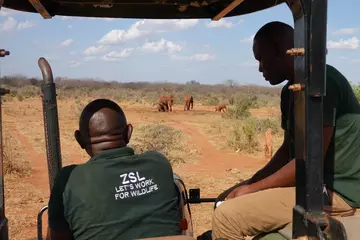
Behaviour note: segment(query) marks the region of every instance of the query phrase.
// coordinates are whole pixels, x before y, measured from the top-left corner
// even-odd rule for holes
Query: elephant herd
[[[172,107],[174,103],[174,99],[172,95],[168,96],[160,96],[158,99],[158,105],[157,107],[158,111],[167,112],[172,111]],[[184,111],[188,110],[193,109],[193,103],[194,105],[193,96],[189,95],[185,95],[187,96],[184,96]],[[215,111],[224,112],[228,109],[227,108],[225,104],[219,104],[215,106]]]

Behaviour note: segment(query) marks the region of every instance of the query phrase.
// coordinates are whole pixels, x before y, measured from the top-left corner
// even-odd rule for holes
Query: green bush
[[[209,97],[205,97],[202,102],[203,102],[203,105],[206,106],[217,106],[215,105],[219,104],[220,101],[218,97],[212,96],[207,96]]]
[[[245,151],[245,152],[249,153],[253,153],[259,150],[259,143],[257,139],[256,132],[256,121],[253,120],[255,119],[250,118],[242,122],[236,122],[232,127],[228,140],[228,145],[235,150]]]
[[[255,120],[256,124],[255,127],[257,132],[264,132],[271,128],[273,133],[275,134],[279,132],[280,130],[280,119],[276,118],[268,118],[264,119],[257,119]]]
[[[351,81],[350,83],[352,88],[355,94],[355,95],[360,102],[360,84],[353,84]]]

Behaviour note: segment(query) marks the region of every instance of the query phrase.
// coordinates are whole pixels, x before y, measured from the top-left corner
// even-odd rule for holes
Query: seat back
[[[190,207],[188,200],[188,196],[186,188],[184,183],[180,177],[176,174],[174,172],[173,176],[174,178],[174,182],[178,191],[179,205],[180,214],[181,220],[180,227],[182,231],[182,235],[193,236],[193,226]]]
[[[189,236],[193,236],[193,225],[191,215],[190,207],[188,201],[188,197],[186,188],[184,183],[180,177],[176,174],[174,172],[173,177],[176,190],[177,188],[178,196],[178,201],[181,220],[179,228],[182,230],[182,235]],[[39,212],[37,218],[37,239],[39,240],[43,240],[42,225],[42,219],[44,212],[48,210],[48,206],[46,204]],[[180,240],[192,239],[194,238],[179,238],[179,239]],[[170,239],[173,240],[177,240],[178,238],[169,238]],[[160,239],[158,238],[149,238],[152,239]],[[168,236],[167,238],[164,238],[164,240],[168,239]]]

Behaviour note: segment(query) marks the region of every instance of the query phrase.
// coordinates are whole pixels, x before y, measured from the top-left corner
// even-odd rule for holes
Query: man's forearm
[[[283,146],[281,146],[271,159],[264,167],[254,174],[255,175],[248,180],[248,184],[251,184],[261,180],[275,173],[276,172],[288,163],[289,157],[289,153],[287,149]]]
[[[263,179],[252,184],[250,184],[250,188],[255,192],[272,188],[285,187],[290,187],[295,186],[296,182],[295,174],[296,170],[296,163],[295,159],[293,159],[278,171],[275,173]]]

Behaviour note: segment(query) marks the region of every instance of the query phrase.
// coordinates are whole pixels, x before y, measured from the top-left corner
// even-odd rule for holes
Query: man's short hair
[[[278,21],[274,21],[266,24],[260,28],[257,32],[254,37],[254,41],[256,38],[257,40],[262,39],[266,39],[267,41],[271,41],[276,42],[280,38],[284,36],[284,34],[293,34],[294,28],[289,25],[285,23]]]
[[[114,102],[108,99],[96,99],[89,103],[83,110],[80,116],[79,123],[79,129],[82,134],[88,134],[89,130],[89,123],[92,116],[101,109],[106,108],[112,109],[113,110],[119,114],[119,118],[123,119],[126,126],[127,122],[127,121],[124,113],[120,106]]]

